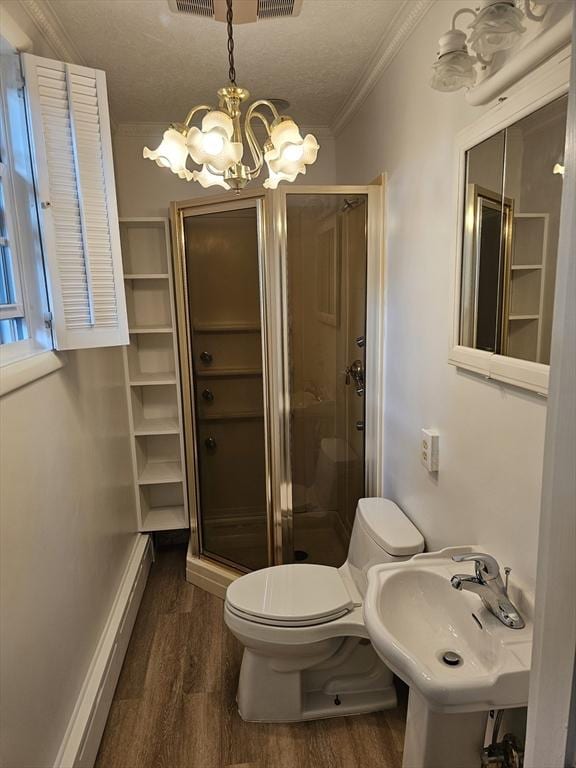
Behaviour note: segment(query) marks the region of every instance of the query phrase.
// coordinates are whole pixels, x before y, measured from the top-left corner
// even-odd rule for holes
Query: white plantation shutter
[[[33,145],[45,261],[47,270],[56,346],[59,350],[129,344],[125,302],[105,74],[101,71],[22,53],[22,57]]]

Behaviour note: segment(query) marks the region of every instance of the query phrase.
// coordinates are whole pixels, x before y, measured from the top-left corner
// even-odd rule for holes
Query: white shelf
[[[142,531],[147,532],[172,530],[188,528],[189,524],[187,519],[186,510],[184,505],[158,507],[150,509],[144,517],[142,525]]]
[[[136,373],[131,375],[129,382],[130,386],[146,386],[159,385],[176,384],[176,376],[175,372],[168,372],[164,373],[160,372],[156,373]]]
[[[140,274],[136,273],[124,273],[124,280],[169,280],[169,273],[144,273]]]
[[[144,418],[134,424],[134,435],[139,436],[155,435],[180,434],[179,422],[177,418]]]
[[[141,472],[138,481],[138,485],[150,485],[181,482],[182,480],[182,468],[180,462],[153,462],[146,465]]]
[[[130,343],[123,351],[125,377],[129,406],[132,460],[137,518],[137,529],[144,532],[163,531],[189,528],[184,452],[178,358],[171,265],[169,223],[166,218],[132,218],[120,220],[122,251]]]

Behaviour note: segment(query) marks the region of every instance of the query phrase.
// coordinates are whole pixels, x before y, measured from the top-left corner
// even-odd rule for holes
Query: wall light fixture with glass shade
[[[541,21],[545,16],[553,0],[483,0],[477,9],[462,8],[453,15],[451,29],[440,38],[437,59],[432,66],[431,87],[437,90],[447,92],[456,91],[462,88],[471,88],[477,83],[476,65],[488,66],[496,53],[513,47],[526,30],[522,23],[525,17],[535,21]],[[468,26],[469,34],[456,28],[456,20],[463,14],[471,14],[474,18]],[[541,7],[541,12],[537,12],[536,6]],[[477,55],[470,54],[469,48]]]
[[[233,19],[232,0],[226,0],[227,14],[229,70],[229,84],[218,91],[219,109],[206,105],[195,106],[190,110],[183,123],[172,124],[164,133],[162,143],[154,150],[144,147],[143,156],[170,170],[181,178],[200,183],[204,188],[218,185],[226,189],[240,190],[250,181],[258,177],[266,164],[269,173],[263,187],[275,189],[280,181],[293,182],[299,174],[305,174],[307,166],[315,162],[319,148],[316,138],[310,133],[303,138],[293,118],[280,114],[272,101],[263,99],[252,103],[242,124],[241,104],[250,96],[249,91],[237,86],[234,58]],[[254,120],[263,127],[266,138],[261,148],[254,129]],[[252,167],[243,161],[246,144],[253,160]],[[191,125],[193,120],[200,112],[205,112],[200,127]],[[188,157],[202,168],[191,171],[187,167]]]

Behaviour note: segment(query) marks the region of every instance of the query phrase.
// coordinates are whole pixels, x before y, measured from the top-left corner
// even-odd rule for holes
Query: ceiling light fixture
[[[490,64],[495,54],[500,51],[507,50],[514,46],[526,30],[522,23],[524,16],[534,21],[542,21],[548,10],[549,0],[541,0],[535,4],[546,6],[540,15],[534,11],[533,0],[523,0],[523,13],[514,0],[482,0],[481,5],[475,10],[463,7],[454,14],[451,29],[440,38],[437,59],[432,68],[431,87],[437,90],[447,92],[473,87],[476,82],[476,72],[475,67],[478,63],[484,67]],[[468,36],[464,31],[456,29],[456,19],[463,14],[472,14],[474,18],[468,27],[471,31]],[[476,55],[470,54],[468,45]]]
[[[250,181],[257,178],[266,163],[269,177],[264,181],[264,187],[274,189],[282,181],[293,182],[299,174],[305,174],[307,166],[315,162],[319,148],[316,138],[310,133],[303,138],[297,125],[289,116],[280,114],[272,101],[263,99],[251,103],[242,126],[241,104],[249,98],[249,92],[237,86],[234,58],[233,19],[232,0],[226,0],[229,66],[229,85],[218,90],[219,104],[218,110],[204,104],[191,108],[183,123],[172,124],[165,132],[161,143],[155,151],[144,147],[143,156],[155,161],[159,166],[168,168],[182,179],[198,181],[203,187],[218,185],[226,189],[240,190]],[[264,127],[266,138],[261,148],[252,126],[255,119]],[[254,164],[250,166],[242,161],[247,144]],[[185,166],[189,157],[202,169],[191,171]],[[200,128],[192,125],[193,118],[205,111]],[[262,108],[267,109],[271,115],[262,114]]]

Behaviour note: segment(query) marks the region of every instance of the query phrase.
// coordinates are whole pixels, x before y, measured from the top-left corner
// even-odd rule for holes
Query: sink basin
[[[419,555],[406,562],[374,566],[368,573],[368,589],[364,604],[364,618],[373,646],[381,657],[401,679],[418,690],[432,709],[441,712],[472,712],[527,705],[532,642],[532,624],[528,602],[516,591],[510,590],[511,595],[526,621],[526,627],[517,631],[506,627],[486,609],[477,595],[455,590],[450,583],[450,577],[457,572],[472,572],[472,565],[452,562],[450,555],[470,550],[460,547]]]

